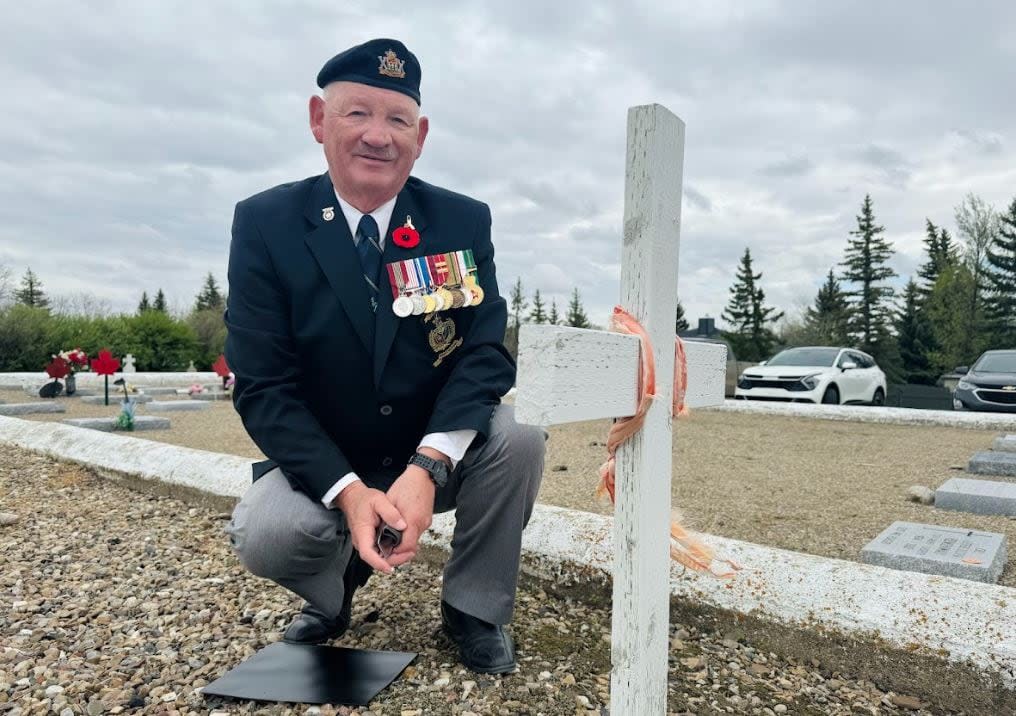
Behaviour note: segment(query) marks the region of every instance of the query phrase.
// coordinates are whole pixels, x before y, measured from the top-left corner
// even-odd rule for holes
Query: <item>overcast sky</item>
[[[143,290],[165,289],[172,306],[187,308],[209,269],[224,283],[232,209],[236,201],[267,187],[325,171],[323,155],[307,129],[306,102],[322,62],[348,46],[379,36],[401,38],[421,60],[423,107],[433,127],[414,175],[490,203],[502,292],[518,277],[563,305],[573,285],[580,289],[592,320],[602,323],[618,296],[626,109],[657,101],[687,123],[679,291],[690,320],[722,312],[740,255],[750,246],[769,301],[790,313],[811,301],[826,272],[840,260],[865,192],[872,195],[877,216],[897,251],[893,266],[905,278],[920,264],[925,217],[953,229],[953,209],[969,191],[1002,209],[1016,194],[1016,4],[1009,2],[572,2],[489,1],[337,2],[85,2],[21,3],[0,24],[0,79],[5,95],[0,116],[0,260],[18,278],[30,264],[50,294],[93,293],[118,309],[133,310]]]

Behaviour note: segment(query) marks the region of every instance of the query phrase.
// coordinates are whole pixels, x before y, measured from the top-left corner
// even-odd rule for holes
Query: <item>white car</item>
[[[798,347],[782,351],[766,362],[743,371],[738,379],[734,398],[834,404],[856,403],[876,405],[884,405],[887,388],[886,376],[872,357],[858,350],[835,347]]]

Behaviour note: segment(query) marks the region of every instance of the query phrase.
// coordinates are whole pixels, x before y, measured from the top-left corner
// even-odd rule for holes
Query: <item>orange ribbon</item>
[[[615,456],[617,448],[642,428],[651,402],[656,397],[655,364],[651,343],[648,335],[637,319],[619,306],[615,306],[610,321],[610,329],[616,332],[639,336],[640,342],[641,367],[639,385],[639,400],[636,412],[633,416],[616,419],[607,436],[607,461],[599,468],[600,484],[597,490],[598,495],[608,494],[611,502],[615,504]],[[734,577],[734,571],[715,572],[711,566],[715,558],[713,550],[682,526],[674,514],[670,528],[671,545],[670,550],[671,558],[688,568],[723,578]],[[690,413],[684,403],[687,387],[687,360],[682,340],[675,338],[674,385],[672,397],[672,416],[677,417]],[[735,571],[741,568],[731,560],[718,560],[727,564]]]

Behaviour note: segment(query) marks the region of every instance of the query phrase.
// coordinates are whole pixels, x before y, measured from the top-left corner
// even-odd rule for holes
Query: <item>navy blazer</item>
[[[372,313],[356,247],[327,173],[270,189],[237,203],[234,216],[228,274],[226,359],[235,376],[234,405],[251,437],[269,460],[254,466],[254,480],[277,465],[295,487],[318,501],[343,476],[352,470],[362,476],[399,474],[426,433],[476,429],[478,442],[485,439],[494,407],[515,381],[515,365],[503,344],[507,315],[506,302],[498,293],[488,205],[410,177],[397,198],[384,247],[383,263],[472,248],[485,300],[475,306],[404,318],[394,316],[387,272],[383,270],[378,310]],[[396,247],[391,235],[410,216],[422,240],[413,250]],[[329,206],[335,218],[324,220]]]

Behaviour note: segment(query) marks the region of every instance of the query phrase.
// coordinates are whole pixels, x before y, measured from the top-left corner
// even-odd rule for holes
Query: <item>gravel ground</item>
[[[8,446],[0,446],[0,513],[16,514],[17,520],[0,528],[0,715],[140,713],[153,714],[340,714],[419,716],[426,714],[602,714],[607,712],[609,615],[603,610],[551,597],[532,585],[521,588],[513,630],[519,646],[520,671],[500,678],[477,676],[461,669],[448,642],[437,631],[438,574],[425,564],[410,565],[391,577],[376,576],[356,597],[351,631],[339,644],[369,648],[395,647],[421,653],[412,666],[366,710],[259,704],[201,697],[198,689],[279,636],[300,601],[280,588],[243,572],[223,536],[224,515],[175,500],[138,493],[95,477],[83,469]],[[819,662],[800,663],[755,650],[749,639],[676,623],[671,630],[669,705],[672,714],[872,714],[931,713],[919,696],[881,692],[874,684],[824,669]]]
[[[859,560],[860,549],[896,519],[1003,533],[1016,542],[1016,520],[940,510],[908,501],[905,493],[911,485],[926,485],[933,490],[964,467],[973,451],[989,449],[997,432],[969,429],[869,424],[741,414],[702,410],[675,422],[673,504],[681,510],[688,526],[704,532],[823,556]],[[608,420],[552,427],[540,502],[600,513],[610,512],[610,507],[594,497],[597,469],[603,459]],[[141,437],[190,447],[259,459],[263,456],[248,436],[230,403],[215,402],[209,410],[192,413],[159,413],[172,419],[172,430],[144,432]],[[24,417],[55,422],[65,417],[114,416],[118,408],[86,405],[73,398],[60,398],[68,413]],[[26,399],[23,393],[0,391],[0,400],[14,402]],[[1004,572],[1001,584],[1016,587],[1016,567]]]

